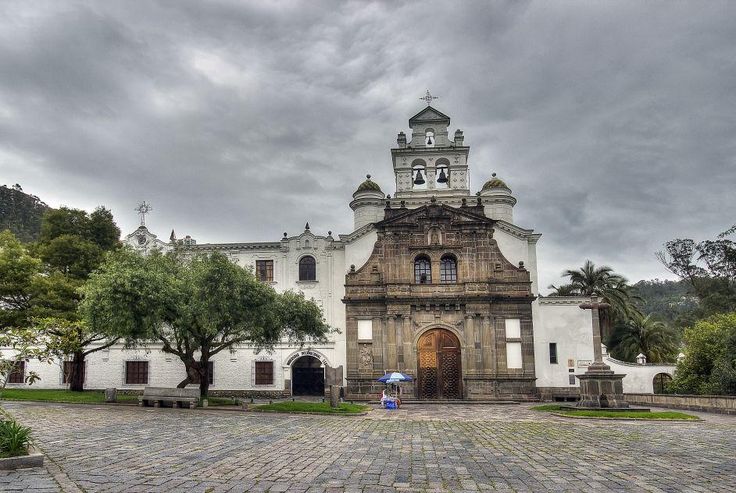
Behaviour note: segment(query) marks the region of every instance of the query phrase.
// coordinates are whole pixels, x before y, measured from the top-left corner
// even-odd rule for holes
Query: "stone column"
[[[476,373],[474,353],[475,349],[474,348],[475,337],[474,322],[472,314],[465,314],[464,319],[464,340],[462,341],[463,355],[463,367],[467,373]]]
[[[376,317],[372,319],[373,331],[373,342],[372,346],[373,364],[373,370],[383,370],[384,366],[383,350],[384,346],[383,337],[384,332],[381,318]]]
[[[387,368],[395,370],[398,366],[397,361],[396,334],[396,330],[395,317],[392,315],[387,315],[387,322],[388,342],[387,347],[388,351]]]
[[[399,371],[403,371],[404,365],[404,358],[403,335],[403,318],[401,315],[397,314],[394,319],[394,328],[396,336],[396,344],[397,362],[396,367]]]
[[[402,338],[404,350],[403,351],[404,362],[403,366],[404,370],[414,370],[415,364],[414,353],[412,345],[413,345],[412,329],[411,328],[412,320],[410,316],[403,316],[403,334]]]

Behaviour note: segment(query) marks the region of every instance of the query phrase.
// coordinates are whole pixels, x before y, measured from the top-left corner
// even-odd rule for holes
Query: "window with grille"
[[[255,363],[255,385],[269,385],[273,384],[273,361],[259,361]]]
[[[126,361],[126,369],[125,384],[148,384],[148,361]]]
[[[549,343],[549,358],[550,364],[557,364],[558,362],[557,349],[557,344],[555,343]]]
[[[316,281],[316,262],[314,257],[308,256],[304,256],[299,262],[299,281]]]
[[[457,282],[457,263],[454,257],[448,255],[443,257],[442,256],[440,267],[440,281],[443,283],[453,283]]]
[[[18,384],[25,383],[25,361],[15,361],[13,368],[10,372],[7,378],[7,383]]]
[[[419,257],[415,260],[414,264],[415,282],[419,284],[431,283],[431,264],[430,260],[426,257]]]
[[[273,282],[273,268],[274,264],[273,260],[256,260],[256,276],[259,281],[269,282]]]
[[[71,379],[72,372],[74,367],[73,365],[73,361],[63,361],[62,383],[67,384],[65,383],[70,383]],[[86,377],[85,372],[85,366],[87,365],[82,365],[82,379],[84,382]]]

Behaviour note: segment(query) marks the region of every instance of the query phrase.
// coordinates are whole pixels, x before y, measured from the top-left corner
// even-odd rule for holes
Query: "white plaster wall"
[[[623,385],[624,393],[653,393],[653,380],[656,375],[660,373],[665,373],[674,378],[675,365],[661,365],[649,364],[641,365],[619,361],[606,355],[604,358],[604,362],[609,365],[614,372],[627,375],[623,379]]]
[[[86,374],[85,389],[102,389],[111,387],[131,390],[142,389],[146,386],[174,387],[185,378],[184,364],[175,356],[163,353],[157,344],[145,349],[126,350],[121,347],[114,347],[107,351],[97,351],[86,358]],[[284,390],[284,379],[290,378],[290,368],[286,363],[290,356],[301,349],[287,346],[276,347],[272,353],[262,351],[258,354],[250,347],[238,347],[233,355],[228,351],[224,351],[214,356],[214,383],[209,387],[213,390]],[[8,387],[47,388],[66,388],[67,384],[62,384],[62,365],[59,360],[50,364],[32,360],[26,363],[26,371],[36,371],[42,378],[31,386],[23,384],[9,384]],[[149,381],[147,385],[125,385],[125,362],[133,360],[149,361]],[[270,385],[255,385],[254,369],[256,361],[274,361],[274,383]],[[323,355],[330,365],[334,366],[341,353],[333,342],[326,345],[308,348]]]
[[[537,387],[578,387],[578,381],[573,385],[569,384],[569,368],[575,369],[574,373],[580,373],[585,371],[586,366],[579,366],[579,362],[583,364],[593,360],[592,315],[590,310],[581,310],[578,305],[590,299],[571,297],[555,297],[554,300],[541,298],[533,303],[536,383]],[[550,364],[549,354],[549,343],[557,343],[558,364]],[[573,367],[568,366],[568,360],[573,360]]]

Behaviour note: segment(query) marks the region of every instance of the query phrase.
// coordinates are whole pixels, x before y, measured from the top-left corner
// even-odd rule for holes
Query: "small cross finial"
[[[438,99],[438,97],[432,96],[429,90],[427,90],[425,96],[418,99],[425,101],[427,104],[429,106],[433,100]]]
[[[137,211],[140,217],[140,226],[145,226],[145,215],[153,210],[151,205],[145,201],[142,201],[134,211]]]

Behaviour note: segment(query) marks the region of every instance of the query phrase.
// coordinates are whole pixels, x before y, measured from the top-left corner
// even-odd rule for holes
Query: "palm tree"
[[[578,270],[565,270],[562,276],[570,278],[570,284],[578,294],[588,296],[598,296],[611,305],[611,310],[615,318],[622,318],[631,314],[635,309],[631,303],[632,297],[627,279],[620,275],[615,273],[611,267],[607,266],[596,267],[590,260],[586,260],[583,266]]]
[[[564,284],[559,286],[552,284],[547,287],[552,290],[549,296],[574,296],[579,295],[578,291],[577,291],[576,287],[571,284]]]
[[[678,346],[678,338],[676,333],[661,321],[657,320],[651,315],[644,316],[640,314],[635,314],[626,319],[620,320],[614,325],[612,334],[608,341],[608,346],[612,356],[620,360],[634,362],[640,352],[647,357],[647,361],[653,363],[670,362],[674,361]]]

